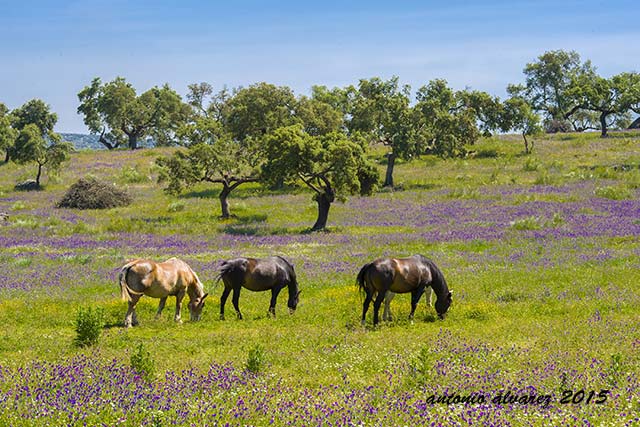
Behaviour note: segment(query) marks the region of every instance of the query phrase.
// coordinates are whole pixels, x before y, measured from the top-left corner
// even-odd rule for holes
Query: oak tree
[[[166,84],[161,87],[154,87],[139,95],[131,84],[121,77],[117,78],[103,85],[100,78],[94,78],[91,83],[78,93],[80,104],[77,111],[84,116],[84,121],[91,133],[100,135],[99,140],[107,149],[114,149],[126,143],[131,150],[138,148],[139,140],[145,137],[152,137],[157,144],[170,144],[173,140],[175,131],[186,118],[189,112],[188,107],[181,101],[181,97]]]
[[[320,136],[313,136],[305,132],[301,124],[276,129],[265,137],[266,161],[262,166],[262,178],[266,183],[283,182],[295,183],[300,181],[313,191],[318,210],[317,218],[310,231],[325,230],[331,205],[337,199],[344,199],[350,194],[371,192],[373,188],[372,183],[378,181],[377,169],[367,162],[364,153],[364,143],[352,140],[342,133],[335,132]]]

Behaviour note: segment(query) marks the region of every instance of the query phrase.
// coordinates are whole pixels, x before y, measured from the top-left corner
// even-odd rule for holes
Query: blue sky
[[[78,92],[96,76],[106,81],[122,75],[141,93],[153,86],[167,83],[184,96],[189,83],[207,81],[217,89],[225,85],[232,87],[263,81],[289,86],[298,94],[308,93],[311,85],[343,86],[357,83],[359,78],[396,76],[416,89],[434,78],[444,78],[456,89],[470,87],[504,97],[506,84],[523,81],[522,68],[548,49],[576,50],[583,59],[591,59],[601,74],[607,76],[624,71],[640,71],[640,4],[636,1],[456,1],[330,1],[315,2],[289,1],[136,1],[132,0],[44,1],[0,1],[0,101],[14,109],[33,97],[45,100],[59,116],[57,132],[87,132],[81,117],[76,114]]]

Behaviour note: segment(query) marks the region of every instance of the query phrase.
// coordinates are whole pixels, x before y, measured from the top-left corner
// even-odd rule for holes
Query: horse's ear
[[[201,299],[202,302],[209,294],[207,293],[205,293]]]

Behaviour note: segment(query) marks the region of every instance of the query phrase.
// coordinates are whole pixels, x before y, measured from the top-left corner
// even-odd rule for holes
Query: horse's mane
[[[436,293],[440,293],[447,292],[448,288],[445,277],[439,267],[430,259],[422,255],[417,255],[421,260],[425,264],[429,267],[432,277],[432,287]],[[433,284],[435,284],[439,289],[433,288]]]
[[[282,256],[278,255],[276,255],[276,258],[278,258],[284,262],[289,266],[292,271],[294,270],[294,267],[292,263]]]

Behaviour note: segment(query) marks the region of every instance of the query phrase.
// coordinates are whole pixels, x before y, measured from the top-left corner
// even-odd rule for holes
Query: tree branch
[[[303,182],[318,194],[322,194],[322,191],[317,188],[317,187],[313,185],[310,180],[304,178],[304,176],[300,173],[298,173],[298,175]],[[315,177],[310,177],[313,178]]]

